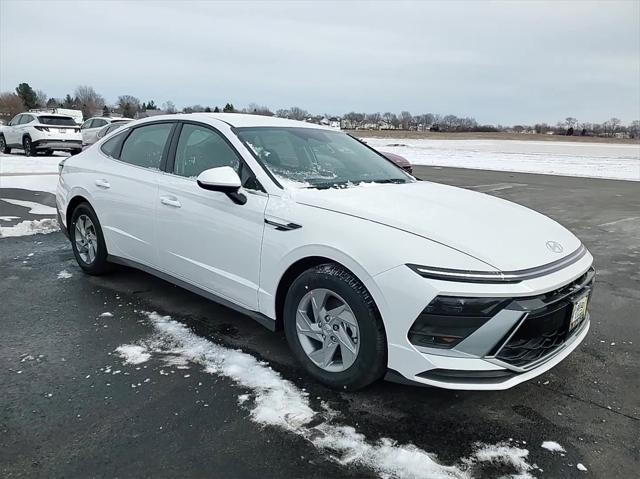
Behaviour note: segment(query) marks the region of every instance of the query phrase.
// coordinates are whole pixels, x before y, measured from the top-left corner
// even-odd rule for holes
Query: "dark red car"
[[[394,153],[379,151],[380,155],[381,154],[401,168],[410,174],[412,174],[412,165],[407,159],[400,155]]]

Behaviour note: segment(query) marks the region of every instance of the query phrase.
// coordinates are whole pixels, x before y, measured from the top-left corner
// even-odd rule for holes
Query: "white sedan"
[[[274,331],[282,327],[294,355],[311,375],[331,387],[357,389],[383,378],[455,389],[506,389],[545,372],[570,354],[586,336],[590,323],[587,307],[594,277],[593,257],[574,235],[551,219],[523,207],[492,196],[413,178],[373,149],[343,133],[311,124],[253,115],[201,113],[164,116],[131,122],[62,164],[56,200],[62,229],[69,236],[78,265],[89,274],[105,274],[114,263],[139,268],[250,316]]]

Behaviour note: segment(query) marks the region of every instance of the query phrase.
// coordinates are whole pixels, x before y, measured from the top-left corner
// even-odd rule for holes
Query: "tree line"
[[[579,122],[575,117],[568,117],[554,125],[539,123],[532,125],[515,125],[511,126],[480,124],[472,117],[461,117],[451,114],[426,113],[414,115],[407,111],[379,113],[349,112],[340,117],[312,114],[297,106],[273,111],[267,106],[253,103],[237,110],[230,101],[221,107],[215,106],[190,105],[178,110],[172,101],[166,101],[159,107],[154,100],[142,101],[133,95],[120,95],[114,104],[107,104],[103,96],[96,92],[93,87],[84,85],[79,86],[62,98],[47,97],[45,91],[33,89],[28,83],[20,83],[13,92],[0,93],[0,118],[6,120],[25,110],[49,108],[64,108],[81,110],[85,118],[102,115],[107,116],[114,114],[132,118],[149,115],[150,110],[171,114],[180,112],[184,113],[203,112],[236,112],[278,117],[310,122],[330,124],[337,122],[344,129],[433,131],[438,132],[502,132],[594,136],[610,137],[625,136],[632,138],[640,138],[640,121],[636,120],[627,125],[623,125],[620,119],[614,117],[601,123]]]

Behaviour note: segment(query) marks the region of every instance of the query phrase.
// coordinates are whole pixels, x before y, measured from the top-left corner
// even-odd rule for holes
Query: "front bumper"
[[[569,307],[566,302],[586,292],[594,278],[590,271],[593,259],[588,252],[579,261],[551,274],[512,284],[478,284],[424,279],[405,266],[398,267],[376,276],[374,280],[384,298],[377,300],[386,327],[388,342],[388,367],[391,372],[390,379],[451,389],[495,390],[507,389],[544,373],[568,356],[584,339],[590,326],[589,314],[575,329],[560,331],[556,336],[542,337],[540,341],[515,336],[516,332],[533,320],[544,305],[540,298],[554,297],[549,292],[559,291],[567,294],[555,295],[558,307]],[[477,297],[495,297],[512,299],[516,306],[502,310],[477,330],[451,349],[417,346],[408,339],[408,332],[427,304],[438,296]],[[526,306],[519,310],[517,304]]]
[[[33,146],[37,149],[48,149],[62,151],[66,151],[82,149],[82,140],[64,140],[44,139],[44,140],[33,141]]]

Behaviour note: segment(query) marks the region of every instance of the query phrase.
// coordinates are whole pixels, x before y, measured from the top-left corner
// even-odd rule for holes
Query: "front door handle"
[[[107,180],[103,179],[99,179],[95,180],[95,185],[99,187],[104,189],[108,189],[110,188],[110,184]]]
[[[182,207],[180,202],[177,198],[168,196],[161,196],[160,199],[161,203],[165,205],[174,207],[178,208]]]

